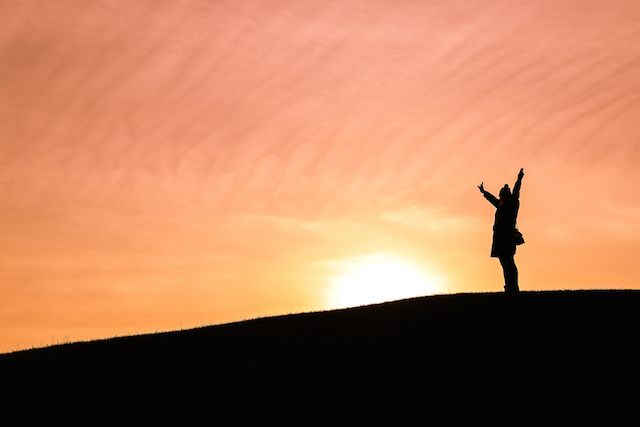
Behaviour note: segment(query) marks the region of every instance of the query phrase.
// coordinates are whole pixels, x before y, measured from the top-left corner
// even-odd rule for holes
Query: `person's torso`
[[[495,229],[505,230],[514,229],[516,225],[516,220],[519,207],[519,200],[514,198],[504,200],[500,200],[499,206],[496,210],[494,228]]]

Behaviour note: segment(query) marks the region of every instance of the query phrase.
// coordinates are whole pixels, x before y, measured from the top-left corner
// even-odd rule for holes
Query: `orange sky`
[[[504,183],[514,184],[520,166],[525,168],[519,222],[527,243],[517,250],[521,289],[638,288],[640,236],[640,76],[640,1],[575,0],[511,1],[310,0],[304,1],[62,1],[14,1],[0,2],[0,352],[47,343],[180,328],[260,316],[332,308],[332,288],[348,266],[390,261],[411,265],[430,278],[431,292],[501,291],[503,283],[499,261],[489,258],[494,210],[476,188],[482,182],[495,194]]]

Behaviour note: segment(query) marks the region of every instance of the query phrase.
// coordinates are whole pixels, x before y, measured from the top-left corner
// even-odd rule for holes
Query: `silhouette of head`
[[[509,187],[508,184],[504,184],[506,185],[501,189],[499,193],[500,199],[508,199],[510,196],[511,198],[511,192]]]

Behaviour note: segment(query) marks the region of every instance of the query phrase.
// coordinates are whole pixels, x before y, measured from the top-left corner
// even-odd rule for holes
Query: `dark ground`
[[[637,423],[639,334],[640,318],[640,291],[578,291],[574,292],[526,292],[515,295],[497,294],[465,294],[425,297],[351,309],[267,318],[183,331],[70,344],[0,355],[0,420],[23,423],[64,422],[87,425],[259,425],[272,424],[321,425],[490,425],[621,424],[629,417]]]

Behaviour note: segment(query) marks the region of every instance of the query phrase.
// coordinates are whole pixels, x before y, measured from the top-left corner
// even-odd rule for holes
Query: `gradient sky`
[[[498,1],[345,0],[269,1],[248,0],[122,1],[0,1],[0,352],[67,340],[79,340],[232,321],[259,316],[333,308],[335,288],[361,268],[380,278],[378,265],[405,266],[429,284],[415,294],[502,291],[503,281],[499,262],[489,257],[494,209],[477,190],[481,182],[494,194],[524,167],[519,226],[527,241],[516,254],[522,290],[638,288],[640,281],[640,48],[640,1],[574,0]]]

